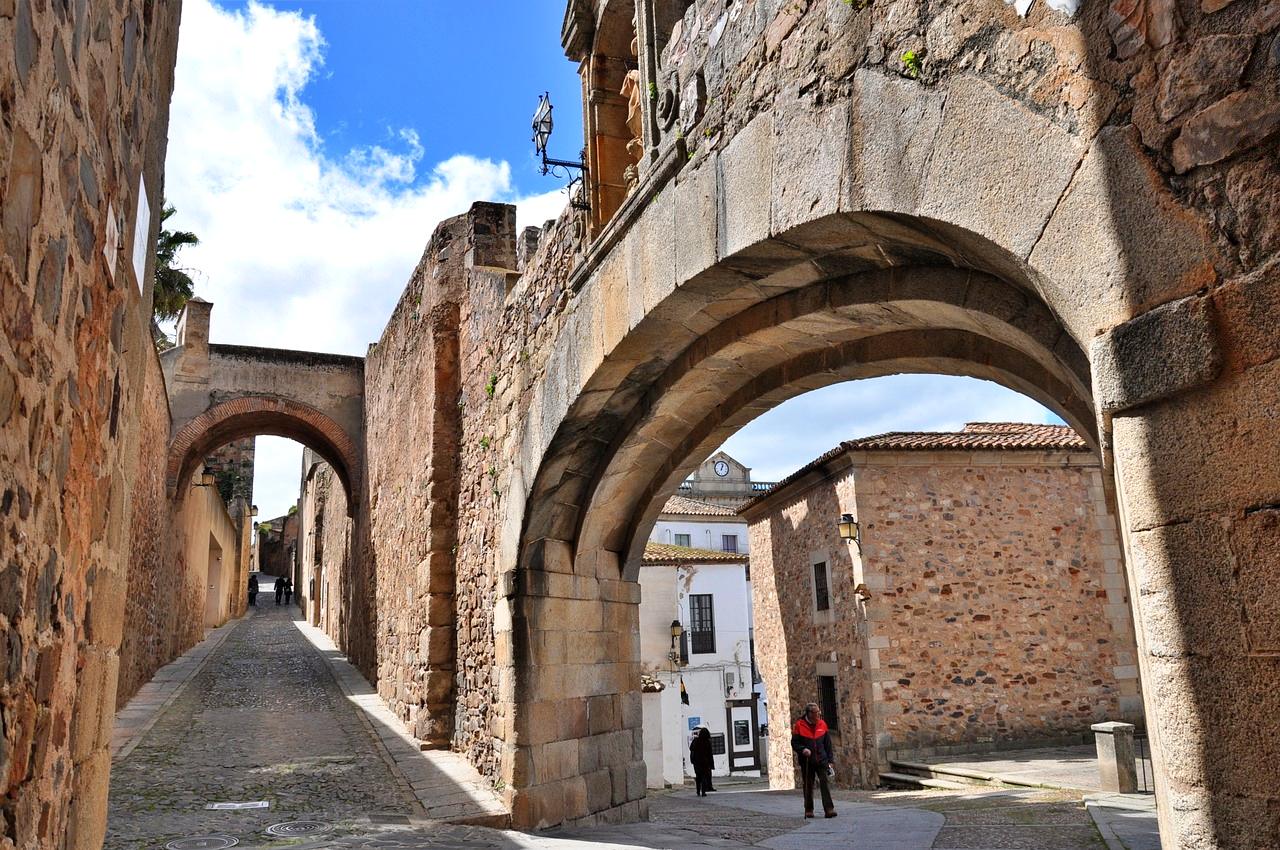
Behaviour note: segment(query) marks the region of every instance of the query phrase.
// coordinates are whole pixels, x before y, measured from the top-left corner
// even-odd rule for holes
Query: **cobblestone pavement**
[[[416,850],[421,847],[460,850],[620,850],[631,848],[768,848],[772,850],[809,850],[814,847],[856,850],[1106,850],[1077,793],[1042,789],[900,792],[836,792],[839,818],[803,820],[797,793],[726,783],[709,798],[698,798],[688,789],[651,796],[649,822],[556,830],[538,834],[433,822],[377,741],[377,731],[339,687],[324,655],[293,625],[293,608],[269,606],[253,610],[230,630],[196,673],[113,766],[106,850],[145,850],[185,837],[231,836],[244,848],[304,850]],[[276,838],[265,833],[267,825],[296,820],[321,821],[327,830],[319,835]],[[268,809],[210,811],[206,803],[268,801]]]
[[[228,834],[249,845],[269,825],[290,820],[317,820],[335,825],[339,834],[351,830],[353,821],[372,813],[412,815],[421,809],[386,764],[357,710],[344,697],[323,659],[293,626],[291,607],[252,607],[129,754],[112,765],[106,850],[142,850],[185,836]],[[269,801],[270,809],[213,812],[204,808],[208,803]]]

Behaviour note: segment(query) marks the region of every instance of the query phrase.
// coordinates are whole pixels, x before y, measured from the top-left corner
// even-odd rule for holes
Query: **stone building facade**
[[[254,547],[254,569],[272,576],[288,577],[295,581],[295,567],[298,550],[298,538],[300,521],[296,510],[284,515],[257,523],[257,531]]]
[[[751,527],[758,661],[776,715],[798,717],[807,702],[822,702],[836,733],[837,760],[861,769],[841,776],[846,784],[866,783],[889,759],[955,749],[965,751],[1056,743],[1087,738],[1090,724],[1110,719],[1142,723],[1135,641],[1114,518],[1106,504],[1098,461],[1085,442],[1064,426],[975,423],[956,433],[895,433],[847,442],[797,472],[743,509]],[[793,786],[787,725],[771,728],[771,779],[775,786]],[[840,539],[837,524],[845,513],[855,516],[860,533],[857,544]]]
[[[205,472],[214,474],[220,495],[229,504],[236,496],[248,501],[252,499],[254,471],[256,438],[246,437],[223,445],[204,458],[203,467]]]
[[[900,0],[868,4],[801,0],[571,0],[564,16],[563,46],[583,77],[590,206],[517,239],[512,208],[483,203],[439,225],[369,361],[210,349],[192,334],[163,360],[187,381],[205,365],[257,382],[223,403],[192,386],[171,394],[170,453],[164,494],[149,493],[148,416],[150,272],[179,9],[177,4],[0,2],[0,158],[0,328],[0,440],[8,671],[3,684],[5,837],[19,846],[95,847],[107,790],[107,736],[137,527],[171,540],[181,524],[148,526],[136,509],[190,498],[181,482],[211,449],[251,427],[285,426],[336,465],[323,536],[341,572],[327,627],[423,740],[463,751],[502,791],[522,827],[644,815],[637,575],[649,529],[669,495],[741,425],[789,397],[836,381],[906,371],[970,374],[1017,388],[1054,409],[1101,455],[1103,491],[1118,505],[1164,832],[1188,848],[1267,846],[1280,829],[1280,756],[1256,719],[1280,716],[1280,584],[1273,580],[1280,498],[1280,238],[1276,4],[1262,0],[1084,2],[1077,12],[980,0],[935,9]],[[346,389],[326,416],[326,380]],[[303,367],[314,383],[287,382]]]

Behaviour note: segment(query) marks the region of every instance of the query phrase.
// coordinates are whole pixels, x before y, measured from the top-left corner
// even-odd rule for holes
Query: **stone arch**
[[[976,234],[934,222],[881,213],[827,216],[740,251],[682,284],[653,306],[617,344],[609,359],[635,365],[625,372],[607,362],[585,379],[548,446],[526,502],[520,566],[537,568],[540,539],[566,544],[574,557],[617,559],[618,577],[625,578],[625,564],[643,548],[643,531],[664,499],[705,453],[756,415],[796,394],[841,380],[900,372],[934,372],[985,377],[1028,395],[1060,414],[1096,447],[1100,446],[1087,354],[1044,296],[1044,281],[1033,281],[1005,251]]]
[[[286,437],[311,447],[333,465],[346,491],[349,514],[354,512],[361,474],[360,452],[342,427],[326,414],[308,405],[285,398],[265,396],[244,396],[216,404],[191,420],[171,439],[166,470],[166,484],[171,498],[178,497],[197,464],[211,451],[227,442],[247,436],[262,434]]]

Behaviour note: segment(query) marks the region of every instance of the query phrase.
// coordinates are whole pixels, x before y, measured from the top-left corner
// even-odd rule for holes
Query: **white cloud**
[[[539,224],[563,208],[567,197],[555,191],[525,199],[515,197],[509,164],[463,155],[425,166],[423,146],[414,128],[388,129],[388,144],[345,151],[327,151],[317,134],[313,114],[303,98],[305,85],[321,70],[325,41],[312,18],[251,3],[241,10],[224,10],[205,0],[184,3],[170,130],[165,196],[179,211],[170,224],[197,233],[202,243],[183,252],[182,264],[196,270],[197,293],[215,303],[212,328],[213,341],[360,354],[377,338],[436,224],[478,200],[517,201],[521,223]]]
[[[345,151],[326,151],[304,98],[305,86],[322,68],[325,41],[312,18],[251,3],[239,10],[222,9],[208,0],[186,0],[184,7],[171,116],[165,194],[178,211],[169,226],[198,234],[201,244],[184,250],[180,262],[193,271],[197,294],[213,302],[212,341],[363,355],[369,343],[376,341],[438,221],[466,210],[476,200],[517,202],[521,226],[555,217],[568,200],[559,190],[523,199],[515,196],[509,164],[460,154],[427,166],[419,133],[413,128],[388,129],[388,144]],[[281,514],[296,498],[301,448],[291,441],[265,437],[258,440],[254,498],[265,518]]]
[[[1062,424],[1061,420],[1035,400],[991,382],[969,378],[938,375],[897,375],[836,384],[795,397],[745,425],[724,444],[723,450],[752,469],[752,479],[763,481],[779,480],[845,440],[892,431],[930,431],[957,430],[970,421],[1013,421]]]

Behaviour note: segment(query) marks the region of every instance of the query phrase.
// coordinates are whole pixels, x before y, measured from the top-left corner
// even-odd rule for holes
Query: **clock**
[[[717,460],[713,467],[715,474],[721,477],[727,476],[729,471],[729,465],[723,460]]]

